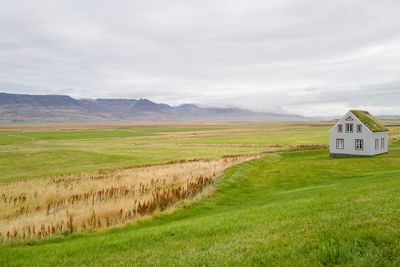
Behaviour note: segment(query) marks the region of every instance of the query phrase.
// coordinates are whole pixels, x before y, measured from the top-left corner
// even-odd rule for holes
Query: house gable
[[[345,126],[346,123],[353,123],[355,128],[357,124],[362,124],[370,132],[382,132],[389,131],[389,129],[384,126],[381,122],[371,115],[368,111],[356,110],[350,110],[339,121],[331,128],[329,132],[331,132],[336,129],[338,124],[341,124]]]
[[[364,129],[366,129],[370,132],[372,132],[363,122],[359,120],[357,116],[356,116],[350,111],[348,111],[330,130],[329,132],[331,133],[333,131],[337,132],[337,125],[339,124],[343,125],[342,128],[342,132],[346,132],[346,124],[353,124],[353,132],[356,132],[357,130],[357,125],[361,125],[365,126]]]

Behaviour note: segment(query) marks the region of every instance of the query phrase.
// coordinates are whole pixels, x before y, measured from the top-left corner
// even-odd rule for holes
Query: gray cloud
[[[145,98],[176,105],[184,102],[197,103],[208,106],[237,106],[256,110],[300,113],[307,115],[325,115],[340,114],[349,108],[365,108],[377,113],[399,113],[400,71],[400,2],[396,0],[372,1],[358,0],[340,1],[294,0],[272,1],[230,1],[226,0],[204,1],[163,1],[159,0],[143,1],[3,1],[0,11],[0,91],[15,93],[58,94],[68,94],[76,97]]]

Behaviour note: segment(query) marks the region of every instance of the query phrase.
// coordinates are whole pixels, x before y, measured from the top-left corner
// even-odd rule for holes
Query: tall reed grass
[[[102,171],[72,175],[53,177],[18,182],[0,185],[0,239],[5,240],[16,239],[20,240],[44,238],[59,233],[70,233],[85,230],[91,231],[123,224],[129,221],[133,221],[141,217],[150,215],[157,211],[163,211],[174,205],[181,200],[192,199],[213,182],[216,177],[225,169],[232,165],[258,157],[261,155],[251,155],[247,156],[235,156],[218,159],[208,159],[176,162],[160,165]]]

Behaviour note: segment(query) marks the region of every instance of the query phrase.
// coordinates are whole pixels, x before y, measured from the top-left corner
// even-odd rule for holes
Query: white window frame
[[[364,146],[364,139],[355,139],[355,150],[363,150]]]
[[[346,123],[345,129],[346,133],[353,133],[354,128],[353,130],[353,124],[351,123]]]
[[[344,139],[342,138],[337,138],[336,141],[336,148],[339,149],[344,149]],[[341,147],[340,145],[341,143]]]

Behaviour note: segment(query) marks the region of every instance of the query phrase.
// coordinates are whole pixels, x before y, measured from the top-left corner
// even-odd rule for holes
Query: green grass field
[[[26,143],[30,141],[28,139],[18,138],[12,136],[4,135],[0,135],[0,145],[9,145],[11,144]]]
[[[106,169],[129,167],[143,165],[169,162],[175,160],[206,158],[214,158],[231,155],[259,153],[278,149],[269,146],[278,144],[285,146],[300,144],[323,144],[328,142],[326,131],[331,125],[315,127],[308,125],[241,125],[158,127],[131,127],[102,130],[95,129],[89,130],[38,130],[26,132],[16,131],[0,131],[0,183],[5,182],[65,174],[71,174]],[[240,130],[224,134],[212,131],[229,130]],[[312,132],[305,135],[304,131]],[[167,137],[171,133],[176,135]],[[283,127],[285,134],[281,133]]]
[[[82,172],[88,172],[103,169],[107,169],[128,167],[169,162],[169,161],[202,158],[216,158],[228,155],[232,155],[254,153],[260,153],[266,150],[265,148],[249,147],[228,147],[224,148],[216,147],[167,146],[137,146],[127,145],[123,146],[111,145],[84,146],[52,145],[32,145],[24,145],[23,149],[15,150],[0,150],[0,165],[3,166],[0,170],[1,182],[5,182],[65,174],[72,174]]]
[[[92,130],[90,131],[54,131],[46,132],[48,131],[32,132],[18,133],[14,133],[14,135],[20,137],[31,138],[35,140],[68,140],[80,139],[103,138],[110,138],[127,137],[148,136],[155,135],[155,134],[143,132],[126,131],[116,130],[100,131]]]
[[[262,158],[239,164],[228,169],[215,185],[215,193],[199,202],[168,215],[158,217],[146,222],[97,233],[81,233],[22,244],[0,244],[0,265],[30,266],[117,265],[192,266],[204,265],[243,266],[279,265],[288,266],[330,266],[334,265],[369,266],[400,266],[400,139],[391,139],[390,153],[368,158],[330,159],[326,150],[268,154]],[[287,129],[290,138],[284,138],[275,127],[261,127],[256,134],[231,136],[231,142],[220,135],[211,136],[179,137],[167,140],[174,144],[167,146],[155,146],[164,139],[119,139],[107,140],[102,144],[80,140],[75,146],[58,143],[44,144],[32,142],[28,143],[3,145],[0,153],[16,153],[11,163],[0,161],[11,173],[21,165],[27,166],[35,162],[40,165],[37,154],[30,163],[18,162],[30,153],[46,154],[52,151],[47,160],[65,153],[65,157],[46,166],[65,166],[64,172],[81,170],[76,167],[68,170],[69,157],[81,157],[79,153],[94,153],[82,156],[82,169],[96,169],[100,163],[110,168],[120,165],[162,161],[179,157],[214,157],[237,152],[245,153],[265,147],[193,146],[177,146],[191,140],[193,144],[200,139],[213,139],[216,144],[236,144],[245,139],[251,144],[272,144],[293,145],[296,137],[302,135],[304,143],[327,142],[327,133],[319,127],[311,126],[306,129]],[[22,178],[41,169],[46,173],[46,167],[38,166],[32,169],[23,169],[18,175],[3,173],[10,180]],[[124,147],[131,142],[145,142],[150,145]],[[270,135],[271,139],[258,140],[258,135]],[[143,154],[142,161],[130,155],[136,153]],[[14,163],[14,170],[6,166]],[[109,162],[111,156],[116,158],[114,162]],[[65,150],[67,146],[70,150],[69,154]],[[285,128],[296,127],[291,124]]]
[[[346,264],[353,265],[399,265],[400,245],[400,150],[393,151],[389,154],[372,158],[344,159],[328,159],[326,150],[268,155],[261,159],[231,167],[217,183],[217,192],[206,200],[171,215],[155,219],[149,222],[113,230],[98,234],[76,235],[66,239],[56,239],[23,246],[3,246],[0,251],[0,265],[27,265],[192,265],[324,265]]]

